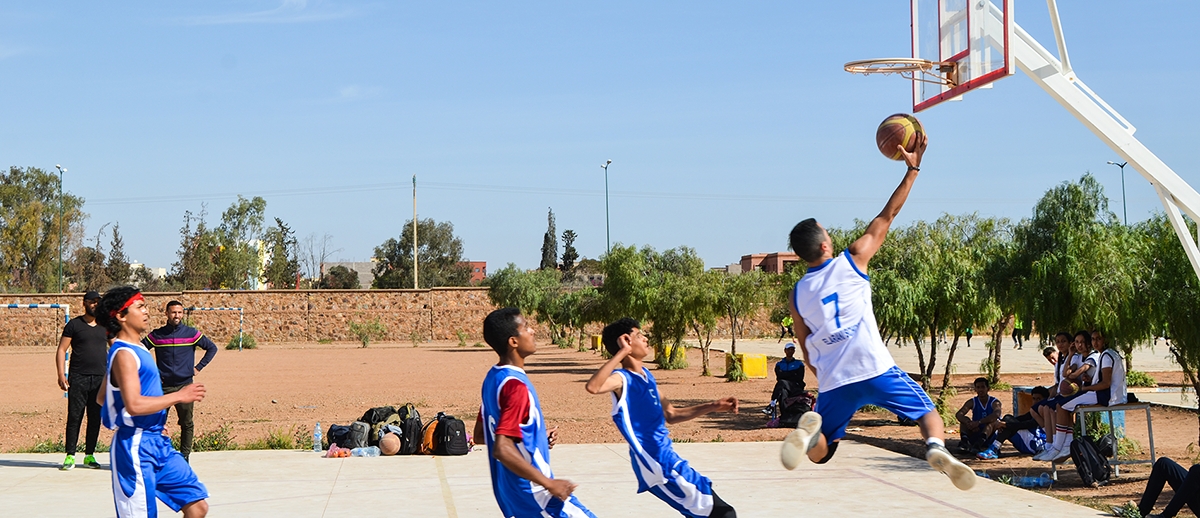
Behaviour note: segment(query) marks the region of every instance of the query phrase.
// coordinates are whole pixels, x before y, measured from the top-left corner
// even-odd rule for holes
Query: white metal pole
[[[418,274],[418,257],[417,224],[416,186],[416,177],[414,173],[413,178],[413,221],[412,225],[413,243],[413,289],[419,289]]]

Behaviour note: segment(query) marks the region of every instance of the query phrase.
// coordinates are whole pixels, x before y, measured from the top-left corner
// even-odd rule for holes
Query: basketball
[[[401,441],[399,437],[393,433],[387,433],[379,440],[379,445],[382,455],[395,455],[399,450],[401,446]]]
[[[903,161],[903,156],[897,148],[899,144],[908,152],[915,151],[919,134],[924,133],[921,123],[913,115],[900,113],[892,115],[884,119],[878,127],[876,137],[878,148],[883,155],[892,160]]]
[[[1059,395],[1066,396],[1070,396],[1075,394],[1079,390],[1079,386],[1069,380],[1063,380],[1059,386]]]

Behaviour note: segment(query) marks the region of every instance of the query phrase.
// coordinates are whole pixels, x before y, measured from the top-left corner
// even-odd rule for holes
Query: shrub
[[[472,345],[475,347],[487,347],[487,345],[482,342],[476,342]]]
[[[458,347],[467,347],[467,341],[469,337],[468,333],[460,329],[456,329],[455,334],[458,339]]]
[[[1156,380],[1145,372],[1133,370],[1130,370],[1126,375],[1126,382],[1128,387],[1152,387],[1157,386]]]
[[[727,354],[727,368],[726,377],[729,382],[740,382],[745,381],[748,379],[742,368],[742,364],[734,359],[732,362]]]
[[[218,429],[200,434],[194,438],[193,445],[193,451],[199,452],[210,451],[217,451],[237,449],[237,446],[232,439],[231,431],[228,424],[222,424]]]
[[[60,434],[56,440],[47,439],[39,442],[29,447],[15,449],[12,453],[65,453],[65,445],[63,437]],[[109,452],[109,445],[102,441],[98,441],[96,445],[96,452]],[[82,442],[79,447],[82,448]]]
[[[240,336],[240,349],[257,349],[257,342],[253,335],[246,333],[242,333]],[[239,349],[239,336],[235,334],[225,346],[225,350],[235,350]]]
[[[329,344],[333,343],[333,339],[328,338],[324,338],[322,339],[318,339],[317,342],[319,344]]]
[[[350,333],[358,339],[364,348],[368,347],[371,339],[382,339],[386,332],[386,328],[377,318],[364,322],[359,322],[351,321],[349,324]]]

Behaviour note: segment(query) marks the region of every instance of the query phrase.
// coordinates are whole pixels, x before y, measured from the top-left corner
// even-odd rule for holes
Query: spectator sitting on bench
[[[990,383],[986,378],[980,377],[975,379],[973,383],[977,396],[967,400],[955,415],[960,423],[960,433],[959,450],[968,453],[985,449],[995,431],[995,425],[999,420],[1001,414],[1002,406],[999,400],[989,395]],[[968,412],[972,413],[970,418],[966,417]]]
[[[1073,413],[1077,407],[1094,405],[1107,406],[1123,404],[1127,402],[1125,373],[1123,360],[1118,352],[1107,347],[1107,342],[1102,331],[1093,331],[1090,336],[1092,347],[1096,352],[1084,362],[1094,364],[1096,368],[1091,368],[1091,383],[1080,387],[1078,396],[1058,406],[1056,418],[1056,429],[1053,444],[1041,458],[1035,457],[1035,460],[1047,460],[1056,461],[1070,456],[1070,446],[1073,440]]]
[[[1043,351],[1043,355],[1054,367],[1055,374],[1054,384],[1048,387],[1048,395],[1046,399],[1035,403],[1031,408],[1031,414],[1041,428],[1049,434],[1053,433],[1055,426],[1054,420],[1059,402],[1055,399],[1058,394],[1058,386],[1063,380],[1072,359],[1072,346],[1073,336],[1067,332],[1060,332],[1054,337],[1055,346],[1048,346]]]
[[[1141,517],[1168,518],[1175,517],[1186,504],[1195,515],[1200,516],[1200,464],[1194,464],[1188,471],[1168,457],[1160,457],[1154,465],[1145,490],[1138,505],[1131,501],[1125,506],[1114,508],[1112,512],[1116,515],[1130,506],[1136,506]],[[1175,493],[1161,514],[1151,514],[1165,484],[1169,484]]]
[[[1009,441],[1019,453],[1032,455],[1039,453],[1045,448],[1045,433],[1041,426],[1032,413],[1032,411],[1018,416],[1006,415],[994,425],[997,432],[990,446],[976,456],[982,460],[993,460],[998,458],[1000,449],[1004,442]],[[1049,392],[1047,388],[1039,386],[1032,389],[1033,404],[1036,405],[1048,398]]]

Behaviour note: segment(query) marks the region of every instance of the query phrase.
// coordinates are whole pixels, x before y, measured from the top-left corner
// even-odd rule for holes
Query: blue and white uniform
[[[126,411],[120,388],[113,385],[112,370],[113,361],[118,353],[132,354],[136,360],[141,395],[147,397],[163,396],[160,378],[154,358],[144,346],[115,339],[109,351],[106,371],[107,375],[102,420],[106,427],[115,430],[110,451],[114,498],[117,516],[121,518],[157,517],[156,497],[176,512],[191,503],[208,498],[208,492],[183,457],[172,446],[169,438],[162,434],[167,413],[165,409],[149,415],[133,416]]]
[[[978,396],[972,397],[971,421],[978,421],[991,415],[995,410],[994,405],[1000,401],[993,396],[989,395],[986,402],[981,402]],[[974,432],[970,432],[968,438],[974,440],[980,440],[984,439],[984,430],[981,429]],[[997,434],[994,431],[991,437],[987,437],[983,444],[990,444]]]
[[[869,276],[859,270],[847,250],[818,266],[809,268],[805,276],[797,282],[792,295],[792,306],[802,318],[810,333],[805,342],[808,358],[817,373],[819,395],[815,409],[822,417],[822,431],[829,441],[840,439],[853,414],[864,405],[871,404],[883,407],[905,418],[916,419],[935,409],[926,393],[905,373],[898,368],[882,341],[873,311]]]
[[[714,502],[711,481],[694,470],[674,451],[665,420],[656,381],[650,371],[643,367],[641,373],[620,369],[613,371],[621,376],[623,387],[612,393],[613,401],[612,417],[618,429],[629,444],[631,464],[638,481],[638,493],[649,491],[686,517],[709,517],[713,510]]]
[[[525,460],[549,478],[554,478],[549,461],[549,445],[546,426],[540,408],[540,403],[535,389],[523,370],[510,365],[498,365],[491,368],[485,378],[482,388],[482,417],[484,421],[485,439],[489,454],[488,459],[494,495],[504,516],[510,518],[596,518],[573,495],[565,502],[552,495],[544,487],[523,478],[506,468],[494,455],[496,425],[500,419],[500,393],[505,383],[517,379],[528,388],[530,401],[529,419],[520,426],[522,437],[517,447]]]
[[[1044,430],[1040,428],[1032,430],[1018,430],[1015,435],[1008,440],[1018,452],[1025,454],[1036,454],[1041,452],[1045,449],[1046,436]]]

